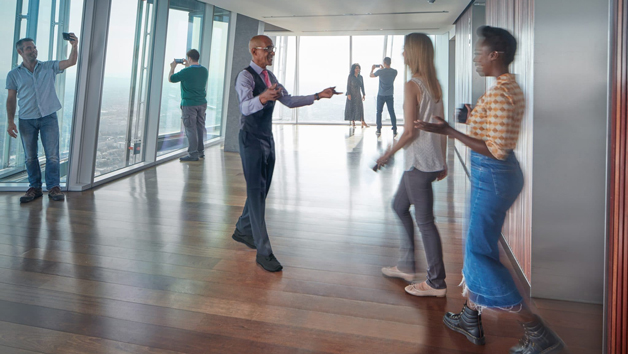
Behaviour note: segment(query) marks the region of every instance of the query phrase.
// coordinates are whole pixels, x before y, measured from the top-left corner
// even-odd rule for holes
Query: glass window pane
[[[147,64],[146,57],[150,55],[152,38],[147,31],[153,27],[152,19],[153,5],[145,1],[112,0],[105,66],[105,74],[103,86],[95,177],[144,161],[142,149],[145,126],[145,111],[147,95]]]
[[[202,24],[205,4],[197,1],[171,1],[168,18],[168,29],[166,43],[165,60],[159,126],[158,151],[157,156],[184,148],[188,145],[181,119],[181,93],[180,83],[171,83],[168,79],[170,64],[174,59],[184,59],[188,50],[196,49],[201,53]],[[175,72],[181,70],[184,66],[178,66]]]
[[[4,89],[6,86],[6,73],[12,69],[12,57],[14,49],[14,28],[13,24],[15,23],[17,7],[17,0],[9,0],[2,6],[7,11],[0,11],[0,22],[8,25],[0,26],[0,48],[4,48],[0,52],[0,69],[4,74],[0,76],[0,83],[2,86],[0,92],[0,105],[6,103],[8,91]],[[9,153],[11,146],[16,144],[18,140],[10,138],[6,131],[7,127],[7,116],[6,109],[0,109],[0,176],[6,175],[6,170],[14,167],[14,161],[11,163],[11,154]]]
[[[207,93],[207,100],[208,102],[206,120],[207,134],[206,139],[220,138],[222,126],[222,117],[223,101],[226,79],[225,75],[227,55],[230,18],[230,12],[221,8],[215,7],[212,25],[212,37],[210,55],[209,73]]]
[[[203,26],[203,17],[204,13],[201,15],[196,15],[192,17],[191,28],[191,44],[188,48],[193,48],[200,51],[201,47],[201,43]]]
[[[367,123],[371,124],[375,124],[376,120],[376,107],[379,84],[379,79],[369,77],[370,72],[372,65],[382,63],[384,56],[384,36],[352,36],[352,62],[360,64],[362,70],[361,72],[364,82],[366,97],[364,104],[364,118]]]
[[[36,38],[38,54],[38,59],[44,61],[53,59],[53,49],[50,44],[51,38],[51,22],[53,11],[52,0],[39,0],[39,10],[37,28],[37,36]]]
[[[82,20],[83,0],[73,0],[67,2],[67,7],[61,9],[58,5],[53,8],[51,0],[40,0],[37,12],[39,19],[37,26],[37,37],[38,59],[42,61],[53,60],[65,60],[69,54],[70,47],[66,42],[62,56],[57,54],[57,46],[59,42],[58,31],[51,31],[51,20],[53,15],[62,22],[72,31],[79,34]],[[71,67],[55,77],[55,87],[57,95],[63,107],[57,112],[60,130],[59,142],[60,152],[60,174],[61,182],[65,182],[69,156],[69,143],[73,119],[74,98],[76,86],[76,67]],[[20,136],[16,139],[9,138],[6,132],[6,110],[2,109],[0,115],[0,182],[18,182],[28,183],[24,162],[24,155]],[[6,49],[0,53],[0,67],[6,74],[11,68],[11,57],[14,46],[14,29],[16,6],[16,1],[12,0],[6,5],[11,11],[0,12],[0,21],[9,25],[0,27],[0,46]],[[40,139],[38,153],[43,176],[45,174],[45,155],[42,148]],[[5,103],[7,91],[3,90],[0,94],[0,100]],[[19,109],[16,113],[16,123],[19,122]],[[18,56],[17,64],[21,64],[22,58]],[[24,9],[27,9],[28,2],[24,2]],[[23,37],[23,33],[19,33],[18,38]],[[22,26],[28,21],[22,20]],[[5,74],[0,80],[6,80]]]
[[[296,72],[296,36],[278,36],[275,41],[276,51],[273,68],[273,72],[276,76],[278,80],[291,94],[295,94],[296,90],[295,80]],[[275,106],[273,114],[273,120],[279,122],[294,122],[296,117],[295,110],[280,104]]]
[[[55,18],[56,22],[60,22],[60,14],[61,16],[60,9],[61,1],[56,1],[56,3]]]
[[[23,15],[27,15],[28,14],[29,6],[29,0],[23,0],[22,7],[22,13]]]
[[[26,37],[27,27],[28,21],[24,19],[25,20],[21,20],[21,23],[20,36],[17,37],[22,38]]]
[[[58,88],[58,92],[64,93],[60,97],[63,107],[59,115],[60,133],[61,131],[60,142],[60,157],[63,165],[67,161],[69,154],[72,124],[76,89],[77,73],[77,69],[70,69],[65,71],[63,80],[65,84]],[[83,12],[83,0],[79,1],[75,1],[70,2],[69,9],[69,17],[66,17],[67,26],[62,32],[68,32],[75,33],[79,38],[79,43],[83,40],[80,36]],[[56,41],[62,41],[63,45],[62,47],[64,53],[63,58],[67,58],[70,55],[71,47],[68,42],[56,36]],[[54,44],[58,47],[58,42]],[[62,170],[67,172],[67,168]],[[64,173],[61,177],[64,178]]]
[[[330,86],[337,86],[337,91],[345,92],[348,75],[350,70],[349,55],[349,36],[320,36],[316,37],[300,37],[299,74],[298,95],[305,95],[313,94]],[[327,122],[340,123],[344,122],[344,110],[346,98],[343,94],[322,102],[318,102],[313,105],[299,108],[298,117],[298,123],[319,122]]]
[[[388,43],[387,54],[391,59],[391,67],[397,70],[398,74],[394,84],[394,107],[398,126],[403,125],[403,113],[404,87],[406,76],[408,80],[410,75],[405,75],[406,69],[403,56],[403,49],[404,35],[392,35],[388,37]],[[383,111],[382,120],[383,124],[391,124],[390,119],[386,107]]]

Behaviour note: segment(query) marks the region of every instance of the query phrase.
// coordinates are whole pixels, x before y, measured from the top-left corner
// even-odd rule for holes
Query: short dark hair
[[[383,61],[384,63],[385,64],[390,66],[391,64],[391,58],[389,57],[385,57]]]
[[[34,42],[34,40],[30,38],[22,38],[16,42],[16,49],[18,50],[22,50],[23,48],[23,44],[27,42]]]
[[[508,31],[502,28],[487,26],[478,27],[477,34],[484,38],[484,45],[488,46],[493,51],[503,52],[503,60],[506,65],[508,65],[514,61],[515,55],[517,48],[517,42],[514,36]]]
[[[196,62],[198,62],[200,56],[199,52],[195,49],[192,49],[188,51],[186,55],[192,60]]]

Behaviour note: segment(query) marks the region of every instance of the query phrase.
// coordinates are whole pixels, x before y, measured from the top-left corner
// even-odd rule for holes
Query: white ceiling
[[[414,31],[425,32],[431,34],[441,34],[450,30],[453,23],[471,1],[469,0],[435,0],[435,4],[429,4],[427,0],[204,0],[216,6],[254,18],[272,25],[266,27],[267,34],[287,34],[283,28],[296,35],[346,35],[369,34],[404,34]]]

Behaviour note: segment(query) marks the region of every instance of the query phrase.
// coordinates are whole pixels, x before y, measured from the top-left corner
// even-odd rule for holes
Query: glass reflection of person
[[[239,148],[247,190],[247,197],[243,212],[238,221],[232,238],[236,241],[257,250],[256,262],[266,270],[272,272],[281,271],[283,267],[273,253],[265,222],[265,202],[271,183],[275,161],[275,145],[272,130],[272,118],[275,102],[278,101],[290,108],[294,108],[309,105],[322,98],[330,98],[337,93],[332,86],[318,93],[306,96],[291,96],[283,86],[279,84],[273,73],[265,68],[272,65],[275,53],[275,48],[271,39],[266,36],[260,35],[252,38],[249,43],[249,50],[253,58],[248,66],[238,74],[235,85],[238,96],[241,113],[239,137]]]
[[[72,48],[70,55],[67,60],[37,61],[38,52],[34,40],[29,38],[20,39],[16,44],[17,53],[22,57],[22,64],[10,71],[7,76],[6,87],[8,91],[7,106],[8,125],[7,130],[11,137],[17,138],[19,124],[19,130],[25,154],[26,166],[29,183],[29,188],[24,196],[19,199],[21,203],[31,202],[43,195],[42,188],[41,171],[38,156],[38,139],[41,134],[41,141],[46,157],[45,178],[49,199],[56,201],[62,201],[65,197],[60,189],[59,128],[57,112],[62,107],[55,90],[55,79],[57,74],[61,74],[66,69],[76,64],[78,56],[77,52],[78,38],[71,32],[69,40]],[[19,121],[16,126],[15,119],[16,105],[19,109]]]
[[[487,309],[500,310],[502,314],[516,318],[524,327],[524,335],[519,344],[511,349],[510,353],[530,354],[553,353],[564,345],[558,336],[548,328],[538,316],[534,314],[520,295],[508,270],[500,261],[498,243],[507,212],[517,198],[523,187],[523,175],[514,153],[525,108],[524,96],[513,74],[509,74],[509,66],[514,60],[517,44],[515,38],[505,29],[486,26],[477,29],[481,38],[476,45],[475,63],[477,72],[483,76],[496,77],[496,84],[481,97],[467,120],[469,136],[454,129],[439,117],[435,117],[436,123],[420,121],[415,122],[416,127],[424,131],[441,134],[459,140],[471,149],[471,205],[463,270],[464,295],[468,298],[460,313],[447,313],[443,320],[450,329],[463,334],[474,344],[484,344],[485,340],[480,313]]]
[[[351,121],[351,125],[355,128],[355,121],[357,120],[361,121],[361,127],[368,127],[364,120],[364,113],[363,102],[365,99],[365,94],[363,78],[360,74],[361,68],[359,64],[355,63],[351,67],[350,73],[348,77],[346,97],[347,96],[345,111],[345,121]]]
[[[405,147],[405,170],[393,201],[393,208],[401,221],[406,232],[401,238],[400,256],[397,266],[383,268],[382,273],[387,276],[401,278],[407,281],[415,280],[415,254],[414,223],[409,208],[414,204],[416,221],[421,233],[428,265],[426,281],[408,285],[405,289],[407,293],[417,296],[432,296],[445,297],[447,290],[441,238],[434,221],[432,182],[444,179],[447,175],[446,154],[446,137],[437,134],[421,132],[414,127],[414,120],[433,121],[433,116],[443,115],[442,91],[436,75],[434,60],[434,49],[431,39],[423,33],[412,33],[405,36],[403,54],[405,62],[412,74],[411,80],[406,83],[404,89],[404,130],[398,141],[377,160],[377,168],[385,165],[394,154]]]

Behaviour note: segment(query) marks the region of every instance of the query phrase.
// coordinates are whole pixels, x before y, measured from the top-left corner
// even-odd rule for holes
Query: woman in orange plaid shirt
[[[474,344],[484,344],[485,340],[481,319],[481,312],[486,309],[496,309],[515,316],[523,326],[524,335],[519,344],[511,348],[510,354],[547,354],[560,350],[564,345],[558,336],[548,328],[538,316],[533,314],[520,295],[508,270],[500,261],[498,243],[507,212],[519,195],[523,186],[523,174],[513,151],[516,146],[525,105],[523,93],[508,68],[514,59],[517,45],[515,38],[506,29],[484,26],[477,30],[481,38],[476,46],[475,64],[477,72],[483,76],[497,77],[496,84],[479,99],[468,120],[469,136],[457,131],[440,118],[434,124],[416,120],[415,126],[420,129],[449,136],[462,142],[471,149],[471,206],[463,270],[464,295],[469,299],[460,313],[447,313],[444,317],[444,322],[450,329],[463,334]]]

